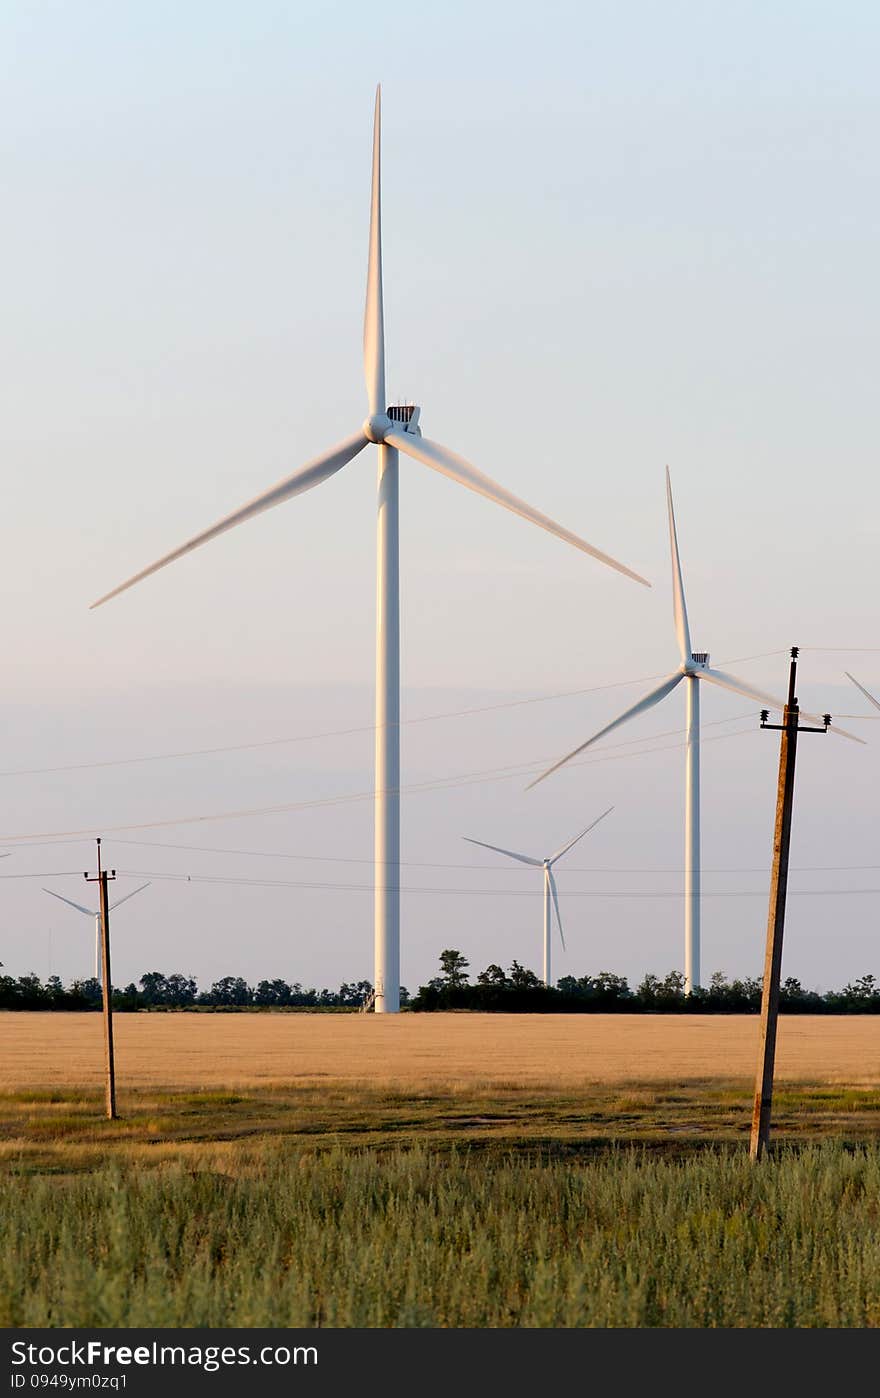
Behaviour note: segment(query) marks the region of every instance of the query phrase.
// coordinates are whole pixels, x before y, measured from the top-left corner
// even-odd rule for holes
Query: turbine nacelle
[[[706,669],[708,666],[710,656],[708,652],[692,652],[689,659],[684,662],[682,670],[685,675],[692,675],[697,674]]]
[[[403,431],[420,438],[421,432],[418,426],[420,407],[410,404],[389,405],[385,413],[376,413],[367,418],[363,425],[364,434],[368,441],[377,445],[384,443],[389,433],[393,431]]]

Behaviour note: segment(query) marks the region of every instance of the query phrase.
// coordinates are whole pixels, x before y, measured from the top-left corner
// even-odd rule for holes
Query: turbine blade
[[[543,861],[499,847],[468,837],[461,837],[466,841],[503,854],[519,862],[536,867],[542,867]]]
[[[567,951],[559,906],[558,894],[555,879],[551,871],[548,866],[548,876],[559,933],[563,949]]]
[[[865,746],[867,741],[854,734],[835,725],[832,718],[831,724],[829,724],[828,731],[833,735],[840,736]],[[808,719],[812,722],[820,723],[824,722],[824,717],[801,711],[801,717]]]
[[[385,362],[381,235],[381,86],[377,86],[374,116],[371,203],[367,285],[364,326],[364,365],[370,416],[385,412]]]
[[[880,709],[880,702],[849,672],[844,672],[851,681],[874,706],[875,708]]]
[[[606,816],[615,808],[612,805],[583,830],[559,850],[549,859],[548,863],[551,867],[556,862],[588,833]]]
[[[42,888],[45,892],[65,903],[81,913],[91,917],[95,917],[95,910],[87,908],[47,888]]]
[[[385,434],[385,442],[451,479],[511,511],[627,576],[649,587],[646,579],[611,557],[597,549],[575,534],[537,510],[483,474],[461,457],[438,444],[414,434],[395,429]]]
[[[91,604],[91,609],[97,608],[147,577],[239,524],[323,482],[344,466],[368,443],[362,430],[320,456],[314,459],[299,471],[284,479],[268,490],[124,582]]]
[[[112,911],[120,906],[138,893],[142,891],[150,885],[150,880],[148,882],[131,891],[115,901],[110,906],[110,911]]]
[[[667,502],[672,566],[673,598],[675,627],[682,661],[686,663],[690,661],[692,653],[685,599],[681,564],[679,551],[669,469],[667,465],[666,470]]]
[[[741,695],[754,701],[762,707],[769,707],[783,712],[785,705],[785,701],[759,690],[734,676],[708,666],[702,666],[695,672],[700,680],[705,679],[730,691]]]
[[[648,694],[601,729],[585,742],[569,753],[549,768],[527,786],[526,790],[531,789],[611,731],[654,706],[676,687],[684,677],[683,672],[678,670],[664,680],[662,684]]]
[[[699,678],[708,680],[732,692],[742,695],[755,701],[763,707],[769,707],[784,713],[785,702],[767,694],[724,672],[706,666],[701,668],[696,672]],[[834,734],[863,745],[865,740],[833,724],[827,730]],[[811,723],[821,724],[825,721],[822,716],[801,709],[800,716]]]

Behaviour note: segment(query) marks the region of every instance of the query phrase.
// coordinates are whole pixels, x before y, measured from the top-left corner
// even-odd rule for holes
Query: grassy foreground
[[[740,1082],[697,1084],[594,1085],[578,1093],[510,1087],[436,1087],[417,1093],[336,1084],[221,1092],[125,1092],[119,1122],[103,1121],[99,1095],[68,1090],[7,1093],[0,1100],[0,1326],[582,1326],[863,1327],[880,1325],[880,1089],[788,1084],[774,1098],[774,1156],[756,1169],[748,1162],[749,1086]]]
[[[148,1169],[124,1159],[72,1177],[7,1174],[0,1187],[6,1246],[0,1255],[0,1324],[6,1326],[337,1326],[863,1327],[880,1325],[880,1153],[876,1146],[790,1148],[755,1170],[742,1153],[719,1148],[668,1160],[631,1147],[572,1162],[423,1149],[306,1151],[277,1142],[237,1147],[218,1170],[209,1156],[195,1170],[181,1161]]]

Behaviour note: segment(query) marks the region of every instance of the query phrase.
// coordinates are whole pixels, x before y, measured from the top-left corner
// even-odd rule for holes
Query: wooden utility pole
[[[101,952],[106,1081],[106,1116],[111,1120],[116,1118],[115,1070],[112,1013],[112,982],[111,977],[108,881],[116,878],[115,870],[108,871],[102,868],[101,853],[101,838],[96,839],[98,876],[92,878],[87,871],[83,874],[87,881],[99,883]]]
[[[761,727],[781,730],[780,756],[766,948],[762,988],[760,1039],[750,1143],[750,1156],[753,1161],[760,1160],[769,1143],[784,927],[798,732],[827,732],[832,716],[825,714],[823,728],[801,727],[798,722],[799,708],[795,692],[798,647],[791,649],[789,691],[781,725],[770,724],[768,710],[761,711]]]

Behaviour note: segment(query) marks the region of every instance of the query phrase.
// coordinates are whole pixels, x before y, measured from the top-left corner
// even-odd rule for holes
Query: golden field
[[[118,1087],[202,1089],[362,1083],[404,1091],[442,1085],[456,1089],[547,1085],[562,1090],[595,1084],[748,1080],[755,1074],[759,1026],[758,1016],[692,1015],[517,1015],[454,1013],[386,1017],[351,1014],[262,1013],[134,1013],[114,1016]],[[0,1091],[101,1086],[103,1072],[102,1020],[99,1014],[0,1012]],[[880,1016],[785,1016],[780,1019],[776,1080],[880,1085]]]

